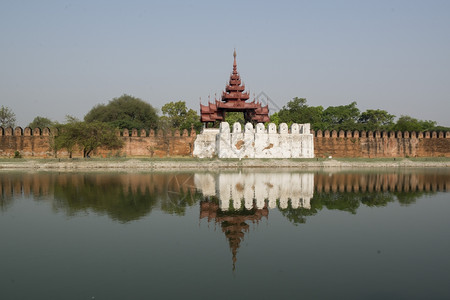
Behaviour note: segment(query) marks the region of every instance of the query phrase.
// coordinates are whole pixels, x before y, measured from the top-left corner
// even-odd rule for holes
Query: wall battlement
[[[398,131],[394,132],[394,131],[347,131],[339,130],[341,131],[332,130],[331,132],[328,130],[323,131],[319,130],[315,132],[313,131],[310,132],[316,137],[321,138],[337,138],[335,137],[344,138],[419,138],[450,138],[450,131],[446,132],[441,131],[439,132],[434,131],[430,132],[414,132],[404,131],[406,132]]]
[[[450,157],[450,132],[427,132],[333,131],[310,131],[307,125],[295,124],[289,128],[286,124],[282,124],[277,128],[274,124],[270,124],[266,127],[262,124],[258,124],[254,127],[248,124],[243,128],[238,125],[230,127],[227,122],[228,128],[224,125],[218,129],[204,129],[203,134],[196,135],[195,131],[181,130],[172,131],[152,130],[148,131],[136,129],[119,131],[116,133],[124,142],[122,149],[112,151],[99,148],[92,156],[139,156],[143,157],[184,156],[190,156],[194,154],[194,143],[203,145],[205,157],[264,157],[268,157],[282,147],[302,140],[301,136],[310,132],[310,137],[303,138],[303,143],[309,143],[311,138],[313,142],[314,157],[361,157],[365,158],[388,157]],[[46,128],[0,128],[0,157],[13,157],[17,150],[23,157],[54,157],[55,154],[51,147],[53,137],[58,135],[58,130]],[[219,146],[235,153],[236,154],[219,156],[216,147],[216,137],[220,132]],[[300,153],[292,147],[280,157],[291,157],[286,153]],[[68,157],[68,153],[64,149],[56,153],[57,157]],[[73,157],[82,156],[81,152],[75,152]],[[252,155],[252,153],[264,153],[265,156]]]
[[[371,158],[394,157],[450,157],[450,132],[423,132],[381,131],[334,131],[318,131],[313,133],[314,137],[315,157],[356,157]]]
[[[290,131],[286,123],[280,124],[278,130],[274,123],[269,123],[267,129],[262,123],[258,123],[255,127],[250,123],[245,124],[243,132],[241,123],[234,123],[231,132],[230,125],[226,122],[222,122],[219,129],[206,129],[198,136],[194,145],[194,151],[193,155],[200,158],[206,158],[216,156],[220,158],[310,158],[314,157],[314,153],[313,136],[310,132],[310,124],[292,124]]]
[[[152,129],[150,130],[133,128],[132,130],[127,129],[121,130],[123,131],[117,130],[115,135],[126,137],[144,137],[163,136],[186,137],[194,135],[195,137],[196,133],[194,129],[189,132],[186,128],[181,132],[179,129],[163,131],[162,129],[156,131]],[[11,127],[6,128],[0,127],[0,136],[57,136],[59,131],[55,128],[52,129],[48,128],[33,128],[27,127],[23,129],[20,127],[15,127],[14,129]]]
[[[130,130],[126,129],[122,131],[116,131],[116,135],[120,136],[124,144],[122,148],[118,150],[97,149],[92,155],[101,157],[116,156],[156,157],[173,156],[190,156],[192,153],[193,145],[196,135],[195,130],[188,131],[172,130],[165,131],[161,130],[153,131],[155,130],[135,129]],[[69,153],[65,149],[59,150],[55,153],[51,146],[53,143],[53,138],[58,135],[57,129],[41,128],[32,129],[27,126],[24,130],[20,127],[12,128],[10,127],[5,129],[0,127],[0,157],[14,157],[16,151],[18,151],[22,157],[36,157],[40,158],[55,157],[69,157]],[[79,150],[73,152],[73,157],[82,157],[82,152]]]

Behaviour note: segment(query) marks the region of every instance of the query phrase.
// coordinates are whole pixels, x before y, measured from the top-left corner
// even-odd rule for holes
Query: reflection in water
[[[205,197],[210,197],[214,196],[218,198],[221,210],[226,211],[230,209],[230,204],[232,209],[239,209],[243,207],[248,210],[254,207],[261,209],[266,206],[266,199],[269,208],[276,208],[278,199],[281,208],[287,208],[289,199],[293,208],[300,208],[298,207],[310,208],[310,200],[313,195],[314,174],[310,173],[255,173],[222,173],[214,175],[210,174],[195,174],[194,180],[197,188],[200,189]]]
[[[375,172],[369,173],[343,173],[321,174],[315,177],[315,183],[316,191],[331,192],[382,192],[398,192],[447,191],[450,184],[450,178],[447,170],[443,169],[441,170],[430,170],[394,172],[385,172],[379,173]]]
[[[298,297],[300,285],[303,298],[331,298],[338,293],[347,299],[386,298],[393,295],[403,299],[426,298],[431,294],[449,298],[448,279],[450,242],[448,238],[449,219],[447,215],[450,205],[447,192],[450,184],[450,168],[437,170],[387,169],[383,171],[298,172],[255,170],[205,172],[199,173],[106,173],[21,173],[0,171],[0,238],[2,242],[0,283],[3,299],[51,299],[58,295],[65,299],[129,299],[170,298],[199,298],[212,294],[220,298],[229,298],[231,293],[217,293],[217,281],[238,297],[251,294],[256,297],[288,299]],[[265,289],[250,287],[271,286]],[[225,272],[235,268],[235,273]],[[203,289],[197,289],[200,281]],[[410,282],[422,282],[414,286]]]
[[[238,250],[245,234],[249,231],[249,223],[258,224],[262,217],[268,218],[269,212],[268,208],[276,208],[285,209],[289,207],[294,210],[307,209],[311,207],[310,201],[313,195],[314,185],[314,173],[294,173],[290,172],[276,173],[253,172],[249,173],[239,173],[195,174],[194,181],[197,188],[201,190],[205,198],[200,205],[200,219],[207,218],[208,222],[213,222],[220,225],[227,239],[232,253],[233,269],[235,269]]]
[[[140,219],[150,214],[155,208],[171,214],[184,215],[186,208],[200,202],[200,218],[219,224],[229,243],[235,267],[237,253],[244,236],[250,229],[249,223],[259,224],[263,217],[268,218],[270,209],[277,208],[286,219],[296,225],[305,223],[307,217],[315,215],[323,209],[345,211],[355,214],[361,205],[373,207],[384,206],[397,200],[401,205],[409,205],[422,195],[439,191],[448,191],[450,184],[450,171],[442,170],[379,172],[364,173],[356,172],[328,173],[319,172],[315,173],[249,171],[213,173],[178,173],[118,174],[36,173],[32,174],[16,173],[0,173],[0,210],[5,211],[12,205],[15,197],[31,197],[38,201],[49,201],[55,211],[62,211],[71,216],[81,212],[94,212],[101,215],[106,214],[112,219],[123,223]]]
[[[245,235],[249,230],[249,222],[258,223],[262,217],[268,218],[269,210],[277,207],[283,216],[296,225],[306,223],[306,216],[312,216],[324,208],[331,210],[335,209],[355,214],[361,204],[368,206],[384,206],[396,199],[403,205],[409,205],[426,192],[447,191],[450,183],[450,177],[447,171],[441,173],[436,171],[426,172],[419,172],[361,173],[356,172],[348,173],[300,173],[286,172],[282,173],[244,172],[237,173],[195,174],[194,181],[197,188],[202,191],[204,198],[200,205],[200,217],[219,224],[228,241],[232,254],[233,270],[236,264],[238,248]]]
[[[202,201],[200,204],[200,219],[207,218],[208,222],[213,221],[217,224],[220,224],[221,228],[227,239],[232,253],[233,269],[234,271],[237,258],[237,253],[245,233],[249,231],[250,225],[246,222],[258,223],[264,217],[268,218],[268,211],[267,207],[259,208],[253,207],[247,210],[247,209],[232,211],[222,210],[217,203],[208,201]]]
[[[0,173],[0,192],[1,196],[0,208],[5,211],[11,204],[13,198],[21,196],[32,197],[39,201],[50,201],[55,211],[63,211],[68,215],[74,215],[80,212],[92,211],[101,214],[106,214],[112,219],[121,222],[127,222],[139,219],[149,214],[155,207],[171,214],[184,215],[186,207],[194,205],[201,197],[194,187],[192,174],[105,174],[91,173],[87,174],[61,173],[36,173],[32,174],[14,173]]]
[[[403,205],[411,204],[424,193],[433,193],[439,191],[448,191],[450,184],[450,173],[447,169],[419,171],[397,169],[393,171],[362,173],[363,172],[316,173],[244,171],[237,173],[228,172],[218,173],[146,173],[142,174],[130,173],[86,173],[28,173],[0,172],[0,210],[5,211],[11,206],[15,197],[32,197],[39,201],[49,201],[56,211],[64,210],[68,215],[89,210],[110,216],[114,220],[125,222],[142,218],[156,208],[171,214],[183,215],[187,206],[192,206],[200,200],[214,203],[221,212],[251,211],[255,209],[276,208],[295,224],[304,223],[304,216],[314,214],[324,208],[337,209],[354,213],[360,205],[381,206],[396,200]]]

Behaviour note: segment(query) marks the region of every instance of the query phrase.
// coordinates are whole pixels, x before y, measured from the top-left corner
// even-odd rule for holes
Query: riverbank
[[[386,159],[275,159],[206,159],[184,158],[139,159],[134,158],[126,159],[120,159],[113,158],[109,159],[8,159],[0,160],[0,170],[30,170],[53,171],[78,171],[101,170],[138,170],[142,171],[149,170],[212,170],[232,168],[288,168],[292,169],[353,168],[446,168],[450,167],[450,158],[416,158],[410,159],[406,158]]]

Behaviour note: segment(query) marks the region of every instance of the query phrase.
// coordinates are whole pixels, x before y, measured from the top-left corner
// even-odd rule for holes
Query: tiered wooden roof
[[[230,80],[222,94],[221,100],[216,99],[213,103],[209,102],[205,105],[200,104],[201,121],[205,123],[213,122],[221,122],[225,120],[226,112],[244,112],[244,117],[246,122],[257,123],[263,123],[271,121],[268,116],[269,112],[268,105],[264,106],[254,99],[252,102],[246,102],[250,97],[249,92],[245,92],[245,86],[242,82],[239,73],[237,72],[236,51],[233,54],[234,57],[233,70],[230,76]]]

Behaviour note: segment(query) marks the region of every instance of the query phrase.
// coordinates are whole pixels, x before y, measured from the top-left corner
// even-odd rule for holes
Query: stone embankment
[[[407,159],[377,160],[360,160],[350,161],[330,159],[322,160],[310,160],[274,159],[269,160],[261,159],[245,159],[241,160],[233,159],[228,160],[226,159],[202,160],[192,159],[167,159],[148,160],[130,159],[117,161],[111,160],[62,160],[64,161],[52,160],[48,161],[42,160],[36,160],[0,161],[0,171],[17,170],[56,171],[132,171],[162,171],[167,170],[171,171],[180,170],[211,170],[236,168],[280,168],[299,169],[360,168],[446,168],[450,167],[450,160],[411,160]]]

